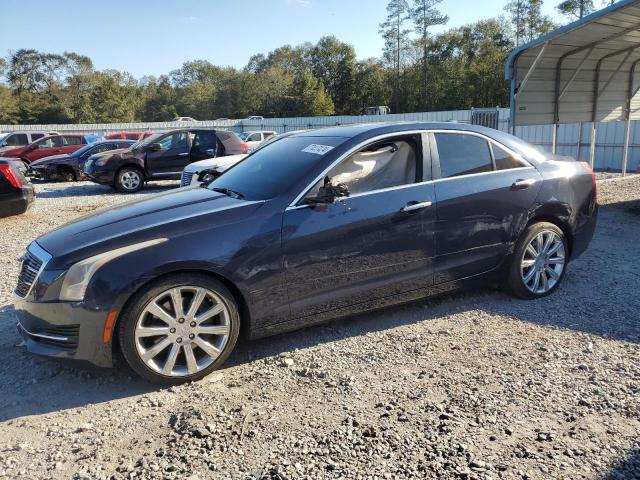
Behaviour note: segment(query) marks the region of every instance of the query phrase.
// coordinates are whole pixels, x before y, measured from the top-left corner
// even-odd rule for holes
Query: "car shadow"
[[[86,197],[108,195],[125,195],[111,187],[85,182],[73,183],[58,182],[54,183],[41,183],[35,184],[38,186],[36,198],[55,198],[78,197]],[[141,190],[130,196],[133,198],[142,195],[149,195],[180,187],[179,181],[164,181],[157,183],[151,183],[147,185]]]
[[[640,448],[633,451],[626,457],[618,462],[606,473],[602,476],[602,480],[640,480]]]
[[[591,250],[573,264],[564,283],[554,295],[534,301],[522,301],[489,287],[455,293],[333,321],[325,324],[260,340],[240,342],[225,365],[226,369],[298,349],[303,349],[382,331],[387,331],[419,322],[426,324],[427,332],[429,322],[466,312],[480,311],[538,325],[576,331],[627,342],[640,343],[640,322],[637,318],[640,302],[634,292],[624,290],[624,285],[615,287],[618,294],[627,301],[620,304],[617,315],[612,315],[609,298],[614,294],[607,278],[591,275],[592,271],[611,261],[605,254],[607,244],[611,239],[602,235],[617,220],[613,214],[607,224],[598,228]],[[0,357],[13,359],[0,364],[0,420],[4,421],[30,415],[34,415],[99,403],[161,390],[161,388],[141,380],[123,363],[115,369],[99,369],[80,364],[39,357],[28,353],[9,325],[14,325],[13,306],[0,307]],[[626,223],[634,219],[627,210],[632,203],[606,206],[603,210],[620,213]],[[631,251],[626,259],[630,270],[640,271],[640,258]]]

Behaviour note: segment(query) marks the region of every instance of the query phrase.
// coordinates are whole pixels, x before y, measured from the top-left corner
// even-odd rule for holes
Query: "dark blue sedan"
[[[552,293],[560,286],[569,263],[587,248],[595,229],[597,210],[595,177],[587,164],[543,154],[525,142],[496,130],[455,124],[407,123],[362,125],[303,132],[261,148],[204,187],[173,190],[85,217],[36,239],[26,251],[16,291],[18,328],[31,353],[85,360],[101,366],[111,366],[114,348],[119,348],[133,369],[148,380],[172,384],[198,379],[224,364],[241,333],[253,339],[364,311],[418,299],[459,288],[498,283],[522,299],[536,299]]]
[[[105,152],[128,148],[136,142],[129,140],[107,140],[89,144],[71,153],[58,155],[49,156],[32,162],[29,167],[29,175],[37,180],[48,181],[54,180],[63,181],[75,181],[83,179],[83,172],[84,162],[92,155]]]

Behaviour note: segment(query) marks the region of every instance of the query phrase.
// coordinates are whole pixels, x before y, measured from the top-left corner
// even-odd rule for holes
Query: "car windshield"
[[[243,140],[243,141],[247,139],[249,135],[250,134],[246,132],[242,132],[238,134],[237,135],[241,138],[239,139]]]
[[[342,144],[348,138],[340,137],[301,137],[293,136],[284,138],[256,151],[245,159],[234,166],[208,185],[209,189],[232,191],[249,200],[264,200],[275,197],[290,190],[297,183],[316,165],[318,161],[332,149]]]
[[[10,134],[6,133],[4,134],[0,134],[0,142],[1,142]]]

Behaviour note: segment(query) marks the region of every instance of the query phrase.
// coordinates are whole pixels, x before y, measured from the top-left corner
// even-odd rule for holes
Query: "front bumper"
[[[112,367],[112,353],[111,342],[104,343],[103,336],[107,313],[102,311],[91,311],[79,303],[55,301],[51,302],[40,302],[29,300],[16,296],[14,316],[17,322],[17,328],[19,333],[24,340],[28,351],[35,354],[53,357],[86,361],[99,367]]]
[[[102,166],[98,166],[90,159],[85,162],[84,163],[83,167],[79,169],[80,177],[85,180],[87,180],[104,185],[113,185],[115,180],[114,175],[116,174],[112,171],[108,171]]]
[[[35,191],[34,186],[30,184],[26,184],[21,187],[21,189],[10,195],[4,196],[0,199],[0,217],[5,217],[22,214],[27,211],[35,200]]]

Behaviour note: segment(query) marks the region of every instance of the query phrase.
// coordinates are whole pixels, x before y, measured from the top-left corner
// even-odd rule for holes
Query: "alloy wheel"
[[[153,371],[164,376],[179,377],[192,375],[208,367],[220,356],[229,339],[230,331],[230,311],[221,297],[211,290],[194,286],[180,286],[162,292],[147,304],[138,318],[134,333],[136,350],[141,360]]]
[[[134,190],[138,188],[142,180],[140,174],[134,171],[128,170],[123,172],[120,177],[120,181],[123,187],[128,190]]]
[[[531,292],[537,295],[544,294],[553,289],[560,279],[564,270],[566,260],[564,243],[562,239],[556,232],[549,230],[543,230],[533,237],[524,250],[520,265],[521,269],[521,277],[527,289]]]

